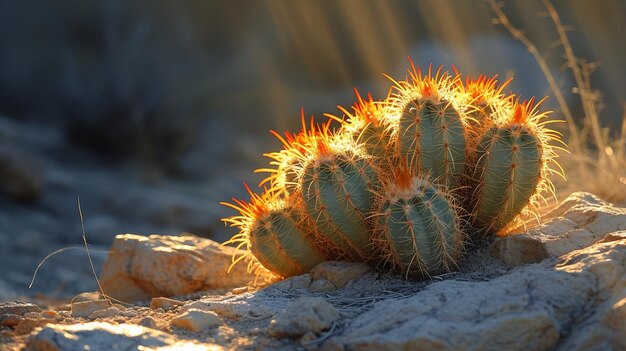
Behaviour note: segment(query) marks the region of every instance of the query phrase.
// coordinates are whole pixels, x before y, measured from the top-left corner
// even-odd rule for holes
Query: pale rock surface
[[[103,318],[113,317],[119,314],[120,310],[116,307],[112,306],[105,309],[102,309],[95,311],[89,315],[88,319],[93,320]]]
[[[310,274],[314,284],[315,280],[324,279],[330,282],[336,289],[344,287],[347,283],[349,281],[371,270],[371,267],[365,263],[357,262],[327,261],[319,264],[311,270]]]
[[[602,350],[621,349],[625,335],[622,324],[613,324],[625,314],[622,301],[626,292],[626,240],[599,243],[563,256],[556,262],[552,260],[519,268],[504,276],[485,282],[467,282],[451,280],[433,283],[424,290],[406,299],[392,299],[378,303],[369,311],[357,317],[341,335],[332,342],[342,344],[348,350],[395,350],[400,349],[423,350],[549,350],[555,348],[560,340],[565,340],[561,348],[583,350],[591,346]]]
[[[163,297],[156,297],[152,299],[151,298],[150,307],[152,309],[154,309],[161,308],[165,310],[173,309],[174,308],[180,306],[184,304],[184,302],[174,299],[167,298]]]
[[[184,295],[203,290],[216,289],[230,289],[248,284],[255,279],[254,274],[247,272],[245,264],[236,265],[228,274],[228,269],[231,264],[232,255],[236,252],[234,248],[223,246],[214,241],[189,235],[179,236],[165,236],[157,235],[143,236],[131,234],[117,235],[100,277],[103,290],[110,296],[123,301],[132,301],[148,299],[152,297]]]
[[[65,325],[48,325],[28,339],[26,345],[26,351],[82,351],[87,349],[94,350],[109,350],[114,345],[117,350],[136,350],[147,349],[156,351],[163,350],[217,351],[224,349],[218,345],[197,343],[178,340],[170,334],[137,325],[127,324],[116,325],[103,322],[92,322],[83,324]]]
[[[311,283],[308,290],[311,292],[317,293],[321,293],[330,292],[338,289],[337,288],[333,283],[332,284],[329,280],[321,278],[313,281]]]
[[[84,292],[75,296],[71,301],[74,302],[80,302],[96,300],[100,300],[104,298],[101,293],[97,292]]]
[[[272,285],[272,288],[284,290],[296,290],[309,289],[312,281],[310,274],[306,273],[301,275],[290,277]]]
[[[532,255],[533,246],[509,246],[507,255],[534,257],[541,262],[514,267],[508,267],[492,257],[486,247],[471,248],[458,270],[426,281],[405,281],[398,275],[375,272],[362,273],[349,281],[343,288],[337,289],[331,274],[312,278],[312,274],[303,274],[257,290],[253,288],[235,295],[230,288],[202,296],[195,294],[181,298],[182,305],[173,311],[132,305],[111,319],[119,323],[135,323],[168,332],[159,334],[171,345],[195,340],[218,343],[229,349],[258,350],[397,350],[626,350],[626,230],[621,230],[621,209],[598,202],[589,194],[575,194],[553,211],[549,220],[561,224],[542,240],[526,235],[552,254]],[[80,349],[81,342],[98,347],[101,340],[107,340],[107,345],[116,340],[132,349],[144,343],[118,330],[111,333],[93,323],[97,339],[90,339],[76,331],[60,331],[56,325],[43,328],[53,335],[44,340],[65,343],[63,349]],[[189,329],[172,327],[172,319],[198,311],[220,317],[221,324],[190,335]],[[32,334],[28,342],[41,333],[37,330],[54,319],[38,320],[24,317],[24,312],[17,325],[1,327],[14,330],[12,335]],[[62,323],[75,325],[61,328],[81,328],[81,319],[72,319],[70,312],[61,311]],[[582,240],[575,233],[580,227],[592,234],[594,240]],[[311,288],[321,282],[333,289],[325,292],[316,292]],[[318,313],[313,306],[330,306],[326,313]],[[150,344],[152,334],[143,334]],[[513,248],[528,250],[517,254]],[[166,245],[177,246],[176,240]],[[24,340],[17,336],[17,345]]]
[[[40,307],[32,303],[15,300],[12,301],[0,302],[0,316],[7,314],[18,315],[22,316],[23,315],[30,312],[41,312],[42,310]]]
[[[222,320],[215,312],[196,309],[189,309],[171,320],[170,323],[170,327],[179,327],[195,332],[199,332],[213,328],[223,324]]]
[[[236,320],[255,319],[270,318],[281,310],[285,308],[289,301],[285,300],[279,300],[268,298],[268,294],[256,293],[249,292],[235,295],[225,296],[217,296],[211,295],[205,296],[196,301],[191,302],[181,307],[182,312],[192,309],[196,309],[206,311],[213,311],[225,319]]]
[[[111,302],[107,300],[89,300],[87,301],[75,302],[71,304],[71,311],[72,317],[88,317],[93,313],[97,311],[106,309],[112,306]]]
[[[318,297],[301,297],[290,303],[287,308],[276,315],[269,324],[268,330],[269,334],[278,337],[287,337],[296,338],[310,332],[314,333],[318,333],[331,327],[333,322],[337,321],[340,317],[340,313],[330,304],[322,298]]]
[[[626,229],[626,208],[616,207],[608,203],[604,202],[594,195],[583,192],[577,192],[572,194],[556,208],[542,218],[542,224],[526,232],[507,236],[495,242],[492,249],[494,256],[513,266],[539,262],[543,259],[557,257],[577,249],[586,247],[603,238],[610,233]]]

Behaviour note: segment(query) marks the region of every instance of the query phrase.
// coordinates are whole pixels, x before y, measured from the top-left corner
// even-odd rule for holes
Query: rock
[[[331,327],[333,322],[340,318],[339,312],[331,305],[322,298],[316,297],[301,297],[290,304],[285,310],[280,312],[272,319],[268,328],[268,333],[273,336],[278,337],[286,337],[297,338],[309,332],[318,333]]]
[[[91,300],[89,301],[75,302],[71,304],[71,313],[72,317],[89,317],[93,313],[97,311],[106,309],[112,306],[111,302],[107,300]]]
[[[243,286],[245,287],[240,287],[232,289],[231,292],[233,294],[239,294],[247,292],[249,288],[247,287],[249,286]]]
[[[36,328],[44,326],[53,321],[46,319],[36,319],[24,318],[23,320],[19,321],[15,328],[14,334],[19,335],[24,335],[29,334]]]
[[[161,308],[165,310],[171,309],[180,306],[184,304],[183,302],[178,300],[162,297],[156,297],[151,300],[150,304],[150,308],[153,309]]]
[[[270,291],[277,291],[272,289],[266,289],[251,293],[244,293],[236,295],[215,296],[207,295],[196,301],[190,302],[181,307],[182,312],[192,309],[198,309],[204,311],[213,311],[223,318],[227,319],[236,320],[257,319],[270,318],[285,308],[288,304],[290,300],[273,298],[274,294]]]
[[[424,350],[497,350],[505,348],[511,350],[552,350],[563,340],[562,349],[583,349],[592,345],[594,349],[619,349],[624,339],[621,324],[612,324],[613,320],[622,318],[624,311],[620,300],[626,296],[626,240],[601,243],[563,256],[557,261],[549,260],[516,269],[504,276],[486,282],[472,282],[448,280],[434,283],[410,297],[382,301],[352,321],[344,333],[334,340],[349,350],[394,350],[401,349]]]
[[[66,325],[48,325],[38,332],[27,339],[25,351],[76,351],[89,349],[94,350],[107,350],[113,347],[119,350],[139,350],[143,349],[156,350],[168,350],[217,351],[224,348],[213,344],[204,344],[178,340],[170,334],[137,325],[127,324],[116,325],[103,322],[91,322],[82,324]]]
[[[31,202],[37,200],[41,195],[43,188],[42,168],[32,155],[5,144],[0,144],[0,190],[16,200]]]
[[[13,327],[17,325],[20,321],[24,319],[25,318],[21,316],[16,314],[2,314],[4,315],[0,315],[0,325],[7,327]]]
[[[23,318],[38,319],[40,319],[44,318],[41,313],[37,312],[28,312],[23,315]]]
[[[588,324],[582,326],[566,340],[560,349],[581,351],[590,350],[626,350],[626,289],[620,294],[625,297],[615,303],[609,301],[601,306],[599,310],[587,322]]]
[[[602,239],[597,242],[608,242],[613,241],[626,239],[626,231],[618,231],[620,232],[616,232],[608,234]]]
[[[530,263],[535,263],[547,258],[557,257],[575,250],[586,247],[604,238],[607,234],[621,230],[626,230],[626,208],[619,208],[602,201],[592,194],[581,192],[572,194],[559,206],[545,216],[541,225],[524,233],[511,235],[501,238],[494,243],[492,249],[493,255],[509,265],[515,266]]]
[[[311,284],[311,278],[310,274],[306,273],[301,275],[291,277],[271,285],[269,288],[273,289],[288,290],[293,290],[308,289]]]
[[[150,316],[145,316],[147,317],[143,317],[138,323],[140,325],[148,328],[157,329],[158,327],[156,322],[154,318]]]
[[[319,293],[323,293],[332,291],[337,290],[337,287],[327,279],[318,279],[313,281],[312,281],[310,285],[308,290],[311,292]]]
[[[43,310],[35,304],[21,301],[15,300],[14,301],[0,302],[0,316],[7,314],[10,314],[22,316],[29,312],[40,312]]]
[[[371,270],[370,266],[364,263],[356,262],[327,261],[321,263],[311,270],[310,274],[313,281],[320,279],[325,279],[334,285],[337,289],[345,286],[347,282]]]
[[[71,301],[74,302],[81,302],[99,300],[103,299],[103,297],[101,293],[97,292],[84,292],[75,296]]]
[[[119,314],[119,309],[113,306],[112,306],[105,309],[101,309],[94,312],[90,314],[88,318],[91,320],[93,320],[101,318],[107,318],[115,316]]]
[[[174,318],[170,322],[170,327],[179,327],[195,332],[200,332],[223,324],[222,320],[216,313],[209,311],[204,311],[196,309],[190,309]]]
[[[137,301],[159,296],[171,296],[184,295],[203,290],[216,289],[230,289],[248,284],[254,280],[254,274],[248,272],[245,264],[237,265],[228,273],[232,257],[236,249],[221,245],[211,240],[188,235],[182,236],[165,236],[157,235],[143,236],[126,234],[116,236],[100,277],[101,285],[107,294],[117,299],[125,301]]]

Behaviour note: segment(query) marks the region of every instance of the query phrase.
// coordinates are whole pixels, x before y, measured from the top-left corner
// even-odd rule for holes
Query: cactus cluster
[[[548,128],[547,113],[539,110],[533,99],[521,102],[516,95],[502,93],[510,80],[500,84],[495,77],[462,78],[461,73],[429,69],[425,75],[411,63],[406,80],[396,81],[385,100],[374,101],[370,94],[365,100],[355,89],[357,100],[350,110],[340,107],[341,117],[331,115],[325,124],[307,123],[302,112],[302,130],[297,133],[273,134],[284,144],[281,151],[263,154],[271,159],[269,167],[258,170],[269,174],[260,185],[263,191],[259,196],[246,185],[251,200],[223,204],[237,210],[239,214],[222,220],[240,230],[227,242],[243,249],[244,254],[233,258],[233,264],[246,259],[250,268],[267,269],[283,277],[305,273],[323,260],[343,260],[367,262],[382,269],[393,269],[409,277],[426,277],[453,270],[463,256],[467,238],[492,234],[504,235],[525,216],[535,214],[546,193],[555,194],[549,178],[552,173],[563,175],[556,161],[556,150],[564,148],[559,133]]]

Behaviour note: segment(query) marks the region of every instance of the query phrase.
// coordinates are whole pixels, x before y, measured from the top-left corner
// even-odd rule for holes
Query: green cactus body
[[[475,178],[478,183],[475,194],[476,202],[473,213],[474,224],[478,227],[496,232],[503,228],[521,212],[531,199],[539,182],[542,163],[541,149],[539,139],[523,126],[514,124],[509,126],[490,128],[481,139],[477,149],[477,163]]]
[[[383,201],[379,209],[379,214],[376,231],[380,240],[382,240],[384,253],[388,260],[392,262],[395,267],[403,272],[408,276],[426,276],[438,274],[450,270],[456,265],[456,260],[462,255],[462,241],[463,237],[455,207],[452,205],[450,197],[444,194],[433,185],[422,179],[414,178],[410,188],[395,194]]]
[[[249,233],[251,251],[263,266],[275,273],[284,277],[297,275],[308,272],[318,264],[326,260],[325,255],[315,246],[311,237],[303,228],[302,224],[303,218],[296,210],[281,209],[272,211],[257,219]]]
[[[431,178],[439,183],[451,186],[456,186],[459,177],[463,172],[463,167],[465,160],[466,141],[464,128],[461,118],[452,105],[444,100],[437,102],[430,99],[420,99],[409,102],[404,108],[398,126],[398,147],[400,156],[407,159],[412,169],[418,174],[422,172],[429,173]]]
[[[333,244],[350,259],[368,259],[372,252],[370,233],[370,229],[365,219],[371,210],[373,203],[373,190],[378,188],[379,181],[377,171],[367,158],[355,155],[349,151],[322,156],[308,164],[303,171],[301,189],[308,214],[318,229],[319,234]]]

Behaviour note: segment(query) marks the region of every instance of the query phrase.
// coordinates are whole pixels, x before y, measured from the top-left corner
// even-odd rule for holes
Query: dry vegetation
[[[624,106],[625,110],[620,130],[614,133],[602,126],[599,112],[602,101],[601,93],[592,88],[590,81],[591,74],[599,67],[597,63],[589,62],[576,56],[569,41],[566,28],[550,0],[543,0],[547,15],[553,23],[558,38],[555,43],[563,49],[566,67],[573,74],[576,84],[572,91],[578,96],[584,112],[583,118],[575,118],[565,100],[562,92],[543,57],[535,45],[523,32],[512,24],[503,10],[503,4],[493,0],[486,0],[496,15],[495,22],[505,27],[512,36],[524,44],[537,62],[549,83],[550,88],[560,107],[560,111],[567,122],[569,154],[562,154],[560,162],[567,175],[567,182],[556,180],[558,190],[562,197],[574,191],[588,191],[610,202],[622,205],[626,204],[626,102]],[[582,124],[577,124],[575,120],[582,120]]]

